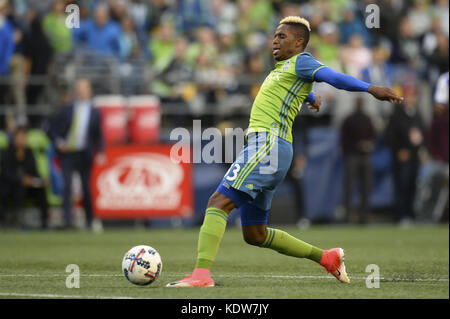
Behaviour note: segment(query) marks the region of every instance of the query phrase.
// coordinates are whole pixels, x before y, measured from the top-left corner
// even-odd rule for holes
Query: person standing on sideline
[[[344,174],[344,203],[346,212],[345,221],[347,222],[351,221],[351,214],[353,213],[352,202],[352,196],[355,182],[359,182],[360,204],[358,209],[359,221],[360,224],[366,224],[369,211],[369,200],[372,178],[372,169],[370,155],[374,147],[375,131],[369,116],[364,113],[364,100],[362,96],[358,96],[356,100],[355,111],[346,118],[343,123],[341,129],[341,142],[344,160],[345,171]]]
[[[296,216],[296,226],[301,229],[308,229],[312,223],[306,213],[306,201],[303,184],[304,171],[307,164],[309,130],[307,120],[307,118],[303,116],[298,116],[294,119],[293,130],[293,160],[286,176],[286,180],[292,188],[294,200]],[[321,104],[321,97],[317,94],[315,98],[320,100],[319,105]],[[309,108],[313,112],[317,113],[318,109]]]
[[[89,80],[83,78],[76,81],[75,88],[75,98],[73,102],[63,106],[61,110],[54,118],[51,124],[50,131],[50,137],[55,145],[61,164],[64,185],[63,196],[63,204],[64,216],[67,228],[73,228],[72,213],[72,176],[74,172],[79,172],[83,194],[83,202],[86,219],[87,227],[91,229],[93,220],[93,214],[90,185],[91,170],[94,160],[101,166],[105,161],[103,135],[101,129],[101,113],[93,107],[91,99],[92,95],[91,85]]]
[[[5,219],[5,225],[10,223],[15,227],[24,227],[23,209],[25,200],[29,198],[33,198],[41,213],[41,229],[48,229],[48,204],[46,196],[46,187],[48,184],[48,180],[41,178],[38,172],[35,158],[32,151],[27,145],[27,129],[24,127],[19,127],[14,131],[12,143],[8,149],[4,150],[0,157],[0,219]],[[12,208],[9,213],[6,208],[7,201],[11,201]]]
[[[420,163],[419,154],[419,150],[425,143],[425,133],[424,126],[416,105],[418,100],[416,88],[408,85],[405,89],[404,104],[397,104],[387,126],[385,134],[386,142],[391,150],[393,161],[393,169],[395,193],[395,207],[397,220],[401,226],[408,226],[414,220],[413,204],[416,192],[416,184]]]
[[[449,174],[449,73],[448,71],[440,76],[437,82],[434,97],[434,113],[429,132],[429,148],[431,157],[431,161],[433,169],[432,177],[437,187],[437,200],[433,206],[432,215],[432,221],[443,221],[446,212],[448,213],[448,206],[449,190],[448,186]]]

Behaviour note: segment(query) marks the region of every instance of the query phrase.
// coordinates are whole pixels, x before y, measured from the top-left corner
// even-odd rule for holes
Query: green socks
[[[322,255],[322,250],[298,239],[294,237],[283,231],[277,229],[267,228],[268,232],[267,238],[261,246],[261,247],[268,248],[275,250],[282,254],[295,257],[302,258],[306,258],[320,263]]]
[[[210,207],[206,209],[206,212],[202,227],[201,226],[198,242],[198,256],[195,268],[203,268],[210,269],[216,256],[219,246],[226,228],[228,215],[227,213],[217,208]]]
[[[206,209],[204,220],[200,230],[198,242],[198,254],[195,268],[210,269],[214,261],[227,225],[228,214],[220,209],[211,207]],[[322,255],[322,250],[296,238],[283,231],[277,229],[267,228],[268,232],[267,236],[261,247],[272,249],[282,254],[299,258],[306,258],[320,263]]]

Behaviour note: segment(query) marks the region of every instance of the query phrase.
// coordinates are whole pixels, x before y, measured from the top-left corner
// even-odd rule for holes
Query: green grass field
[[[350,285],[341,284],[330,275],[321,272],[322,267],[309,260],[288,257],[270,250],[250,246],[245,244],[238,228],[228,228],[212,271],[217,287],[211,288],[165,288],[168,282],[179,279],[191,271],[195,261],[198,229],[107,230],[102,234],[83,232],[0,232],[0,298],[110,298],[121,297],[144,298],[281,298],[320,298],[449,298],[449,225],[438,226],[425,226],[402,229],[392,226],[355,227],[317,226],[305,231],[290,227],[280,227],[295,236],[323,248],[340,247],[345,248],[347,270],[352,281]],[[162,256],[163,266],[160,278],[150,286],[134,286],[126,280],[121,271],[122,257],[129,248],[139,244],[147,244],[157,249]],[[67,264],[77,264],[80,269],[80,288],[66,289]],[[380,270],[380,288],[366,288],[366,267],[370,264],[377,264]]]

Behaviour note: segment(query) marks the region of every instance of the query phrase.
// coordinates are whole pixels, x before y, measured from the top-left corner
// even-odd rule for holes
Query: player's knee
[[[221,202],[220,197],[220,193],[216,192],[215,192],[209,197],[207,206],[210,207],[217,207],[220,202]]]
[[[236,207],[234,203],[227,197],[220,193],[216,191],[210,197],[208,201],[207,207],[213,207],[218,208],[226,212],[226,213],[230,213],[232,209]]]
[[[243,234],[244,240],[247,244],[255,246],[261,246],[264,242],[266,238],[267,235],[265,233],[261,232],[244,232]]]

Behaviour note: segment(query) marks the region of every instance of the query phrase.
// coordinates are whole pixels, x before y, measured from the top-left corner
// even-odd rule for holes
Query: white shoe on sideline
[[[301,218],[297,223],[298,224],[296,224],[298,228],[303,229],[308,229],[311,225],[311,223],[309,219],[305,218]]]

